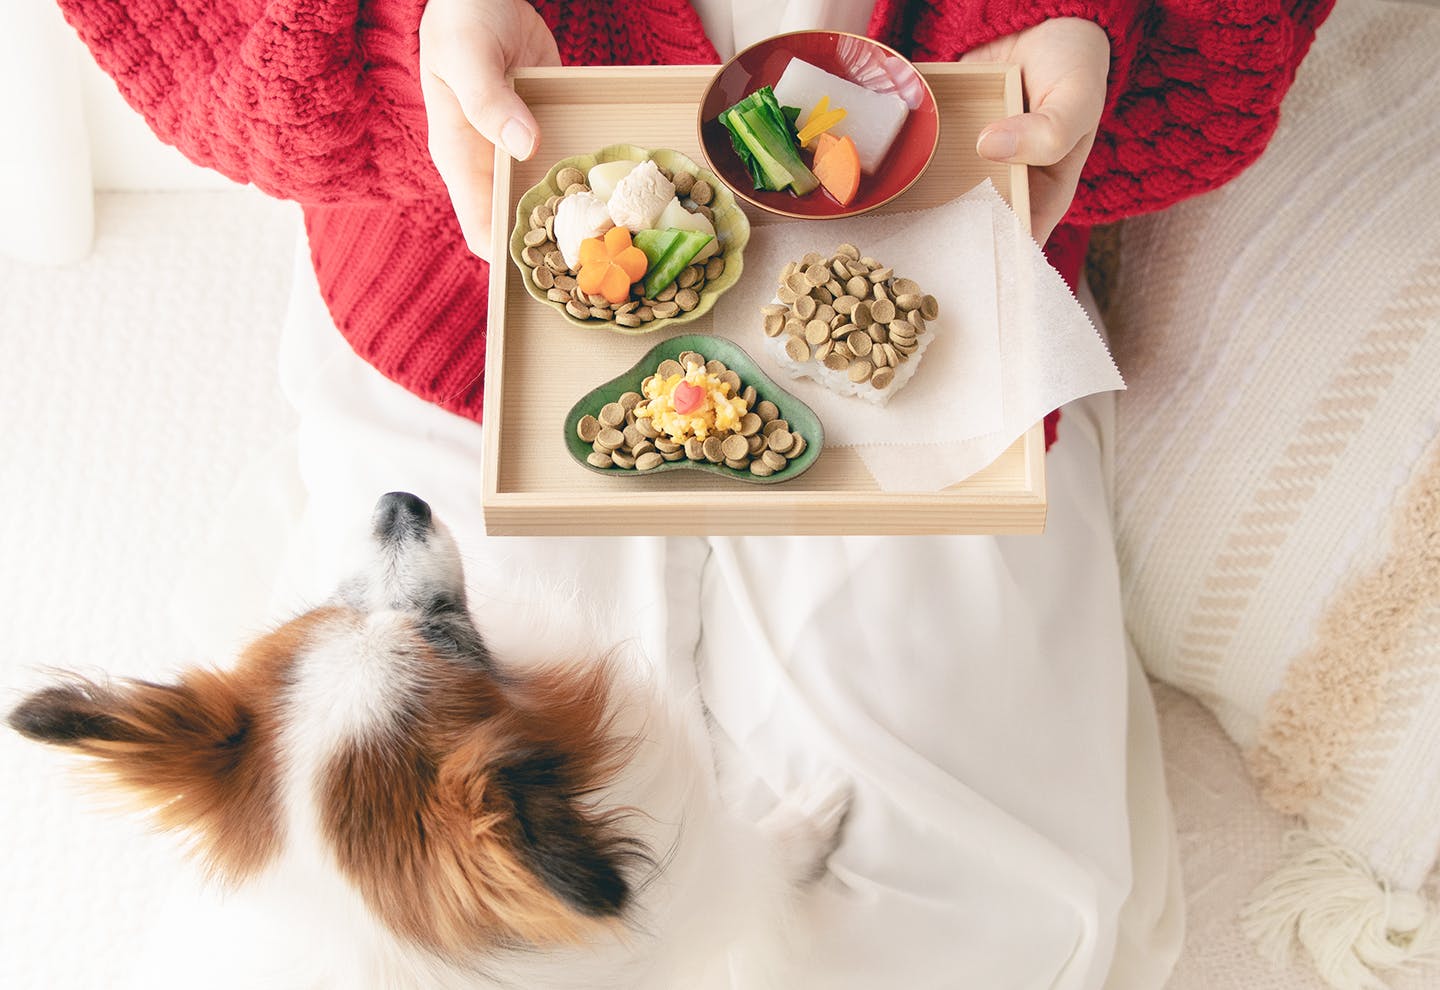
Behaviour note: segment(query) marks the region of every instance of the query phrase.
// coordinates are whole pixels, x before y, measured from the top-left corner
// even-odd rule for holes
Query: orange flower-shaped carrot
[[[643,277],[648,266],[648,260],[644,252],[632,245],[630,232],[624,227],[613,227],[602,238],[588,238],[580,244],[580,269],[577,281],[579,288],[587,294],[599,294],[612,304],[621,305],[628,299],[631,285]]]

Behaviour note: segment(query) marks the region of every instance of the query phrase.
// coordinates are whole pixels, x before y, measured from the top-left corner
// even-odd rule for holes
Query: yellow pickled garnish
[[[655,428],[678,444],[692,437],[702,440],[714,434],[724,435],[738,430],[741,418],[748,411],[745,399],[731,395],[731,384],[707,372],[703,365],[694,364],[684,373],[662,378],[658,375],[650,377],[641,388],[646,401],[637,404],[634,411],[637,418],[650,418]],[[692,412],[682,413],[675,409],[674,392],[683,381],[703,390],[704,397]]]
[[[821,135],[845,119],[847,112],[844,108],[829,109],[829,96],[822,96],[797,134],[798,140],[802,147],[807,148]]]

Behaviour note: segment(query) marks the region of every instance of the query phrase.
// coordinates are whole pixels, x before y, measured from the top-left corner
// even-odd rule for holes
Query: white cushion
[[[1359,852],[1382,879],[1410,889],[1422,883],[1440,844],[1440,570],[1419,551],[1426,534],[1440,546],[1440,507],[1423,504],[1423,485],[1440,486],[1440,79],[1440,10],[1354,0],[1338,5],[1299,72],[1272,145],[1260,162],[1226,188],[1124,227],[1112,345],[1131,389],[1120,399],[1117,455],[1118,540],[1130,630],[1150,673],[1201,698],[1244,751],[1266,798],[1330,841]]]

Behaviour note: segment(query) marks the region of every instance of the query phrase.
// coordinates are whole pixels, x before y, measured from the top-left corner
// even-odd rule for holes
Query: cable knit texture
[[[198,163],[303,205],[315,269],[335,322],[357,353],[394,381],[456,413],[479,420],[482,403],[488,266],[468,253],[426,146],[426,122],[418,81],[418,27],[425,0],[59,0],[67,18],[158,135]],[[1225,182],[1258,156],[1276,125],[1279,103],[1331,0],[879,0],[869,32],[919,60],[952,60],[971,48],[1056,16],[1081,16],[1100,23],[1112,40],[1112,63],[1105,117],[1068,221],[1088,225],[1162,207]],[[719,61],[696,13],[686,0],[534,0],[552,30],[566,65],[695,64]]]

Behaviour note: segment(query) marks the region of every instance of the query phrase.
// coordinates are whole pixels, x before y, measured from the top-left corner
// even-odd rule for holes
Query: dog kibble
[[[720,464],[764,478],[782,470],[806,448],[802,436],[788,432],[788,423],[779,417],[775,403],[759,399],[753,386],[744,385],[737,373],[718,360],[707,361],[699,352],[686,351],[659,364],[655,373],[641,383],[645,391],[676,375],[702,369],[720,383],[730,395],[744,401],[746,410],[730,431],[705,437],[688,436],[681,443],[659,430],[646,411],[644,394],[632,391],[624,393],[616,400],[603,405],[598,415],[586,415],[577,422],[576,432],[592,449],[585,459],[589,465],[601,469],[652,471],[665,463],[686,460],[699,463]],[[787,432],[778,441],[770,439],[782,430]]]
[[[924,294],[916,281],[896,277],[893,269],[868,256],[862,256],[854,245],[842,244],[828,260],[811,251],[799,261],[788,262],[780,272],[777,294],[782,302],[763,306],[765,335],[773,337],[788,333],[784,349],[789,360],[801,364],[813,359],[832,372],[845,372],[851,383],[869,383],[876,389],[888,388],[895,381],[895,368],[918,352],[918,335],[927,332],[927,321],[938,318],[939,306],[935,296]]]
[[[615,308],[600,296],[586,297],[576,291],[575,274],[567,265],[555,242],[554,217],[563,196],[589,191],[584,172],[568,165],[556,173],[552,185],[563,192],[553,194],[531,211],[527,228],[522,236],[523,248],[520,256],[536,287],[544,293],[547,300],[561,306],[576,320],[612,322],[626,329],[634,329],[657,319],[666,319],[698,308],[706,285],[722,276],[726,268],[725,258],[718,254],[705,262],[689,266],[655,300],[640,300],[640,285],[632,287],[632,302]],[[714,214],[711,205],[715,189],[687,172],[676,172],[673,178],[678,195],[688,198],[685,209],[713,222]],[[652,306],[658,301],[664,308]]]
[[[578,421],[577,430],[579,438],[587,444],[595,442],[602,428],[598,419],[591,415],[585,415]]]
[[[722,452],[728,460],[738,460],[746,456],[749,451],[749,444],[747,439],[738,435],[732,435],[722,440]]]
[[[787,429],[778,429],[771,432],[767,438],[767,444],[769,449],[774,452],[782,454],[790,448],[793,442],[792,436]]]

